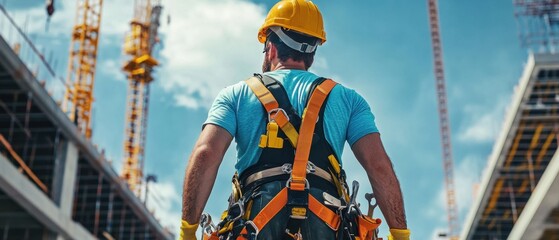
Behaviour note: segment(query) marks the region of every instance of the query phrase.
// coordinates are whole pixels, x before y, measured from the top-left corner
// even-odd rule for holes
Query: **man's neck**
[[[291,59],[286,60],[288,61],[279,62],[274,66],[272,66],[272,71],[284,69],[298,70],[302,70],[306,71],[307,70],[303,61],[294,61]]]

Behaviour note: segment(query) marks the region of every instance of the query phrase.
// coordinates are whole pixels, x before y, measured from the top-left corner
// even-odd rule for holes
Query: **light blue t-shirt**
[[[204,124],[213,124],[224,128],[234,137],[237,144],[237,156],[236,169],[240,173],[257,162],[262,149],[258,147],[261,135],[265,133],[265,110],[246,82],[242,81],[222,90],[216,98],[209,112],[208,117]],[[374,116],[369,106],[362,96],[353,90],[338,84],[331,92],[325,106],[324,119],[325,136],[337,155],[342,156],[345,141],[352,145],[363,136],[378,131],[374,121]],[[291,103],[300,117],[302,114],[309,90],[313,82],[318,76],[310,72],[299,70],[277,70],[265,74],[275,79],[281,83],[287,92]]]

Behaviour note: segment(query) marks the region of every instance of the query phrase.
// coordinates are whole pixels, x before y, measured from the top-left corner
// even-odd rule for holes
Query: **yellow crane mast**
[[[143,0],[136,0],[133,20],[131,22],[131,30],[126,37],[124,45],[124,52],[131,57],[125,64],[123,69],[127,74],[129,82],[127,98],[127,105],[124,148],[125,157],[121,176],[127,183],[130,189],[138,196],[140,196],[143,179],[144,150],[146,138],[146,131],[149,100],[149,85],[153,80],[152,74],[153,68],[159,64],[152,56],[152,51],[154,46],[158,41],[157,33],[159,25],[159,19],[162,8],[159,1]]]
[[[69,60],[65,95],[62,106],[64,111],[68,114],[69,118],[77,125],[79,129],[87,138],[91,138],[91,108],[93,100],[93,94],[95,71],[102,8],[103,0],[78,0],[75,24],[73,31],[71,40]]]

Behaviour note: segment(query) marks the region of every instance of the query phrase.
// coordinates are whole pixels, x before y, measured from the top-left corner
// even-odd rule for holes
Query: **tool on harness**
[[[350,196],[350,200],[347,207],[340,209],[339,212],[340,216],[342,216],[342,235],[337,239],[355,239],[357,230],[356,219],[362,215],[359,208],[359,204],[357,203],[356,198],[358,191],[359,187],[359,183],[356,181],[352,181],[352,191]]]
[[[372,217],[374,210],[378,205],[378,203],[376,201],[374,193],[367,193],[366,192],[365,197],[368,202],[368,211],[367,216]],[[371,204],[371,202],[374,198],[375,199],[375,203],[373,204]]]
[[[350,198],[345,178],[345,174],[332,149],[324,137],[323,122],[324,103],[336,83],[331,80],[322,78],[315,81],[310,91],[303,117],[299,117],[291,105],[283,86],[270,77],[256,75],[245,82],[264,106],[267,121],[266,134],[261,136],[259,145],[263,150],[258,163],[243,172],[240,177],[236,174],[233,178],[233,192],[230,198],[229,208],[225,211],[221,221],[209,239],[256,239],[261,230],[283,209],[287,209],[288,219],[284,237],[292,239],[302,239],[301,227],[304,221],[308,221],[309,214],[313,214],[337,234],[339,239],[373,239],[369,233],[378,227],[380,220],[362,215],[356,200],[358,185],[354,183],[352,193]],[[252,219],[248,219],[253,196],[258,193],[258,186],[266,182],[279,180],[286,181],[285,187],[270,200]],[[336,197],[324,191],[322,195],[324,201],[319,200],[310,194],[311,183],[319,187],[323,184],[334,185],[340,197]],[[286,159],[294,159],[292,163],[285,163]],[[283,144],[284,137],[291,145]],[[244,212],[239,210],[247,206]]]
[[[268,147],[271,148],[283,148],[283,139],[277,137],[278,133],[279,126],[276,122],[272,120],[267,125],[267,132],[266,134],[261,136],[260,140],[259,147],[264,148]]]
[[[334,207],[339,210],[344,208],[347,206],[341,203],[343,202],[339,199],[331,195],[326,192],[323,192],[323,196],[325,205]]]
[[[232,179],[232,191],[231,195],[230,200],[229,199],[230,204],[238,201],[242,196],[243,195],[242,192],[241,186],[238,179],[238,175],[239,174],[235,173]]]
[[[352,191],[350,199],[350,201],[348,209],[348,213],[351,213],[351,211],[355,211],[354,210],[361,215],[360,208],[359,210],[359,205],[356,201],[357,194],[359,189],[359,184],[358,182],[354,180],[352,183]]]
[[[211,235],[212,233],[216,231],[216,226],[213,224],[211,216],[207,213],[203,213],[201,216],[200,221],[200,226],[202,229],[202,233],[207,235]]]
[[[375,194],[373,193],[366,193],[365,196],[366,201],[367,199],[368,205],[368,211],[367,216],[370,218],[372,218],[374,211],[374,210],[378,205],[378,203],[376,201]],[[379,231],[378,227],[377,229],[374,230],[373,235],[373,240],[377,240],[377,239],[381,240],[383,239],[378,237]],[[371,203],[373,199],[375,200],[374,204],[371,204]]]

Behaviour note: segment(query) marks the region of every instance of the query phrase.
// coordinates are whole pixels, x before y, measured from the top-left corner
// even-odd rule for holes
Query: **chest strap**
[[[282,166],[266,169],[252,174],[247,177],[242,184],[244,186],[248,186],[253,183],[259,180],[267,178],[272,177],[290,174],[292,171],[292,164],[287,163]],[[334,179],[333,179],[331,174],[327,171],[317,166],[309,161],[307,168],[307,172],[323,179],[328,182],[332,183],[334,185],[336,184]]]

